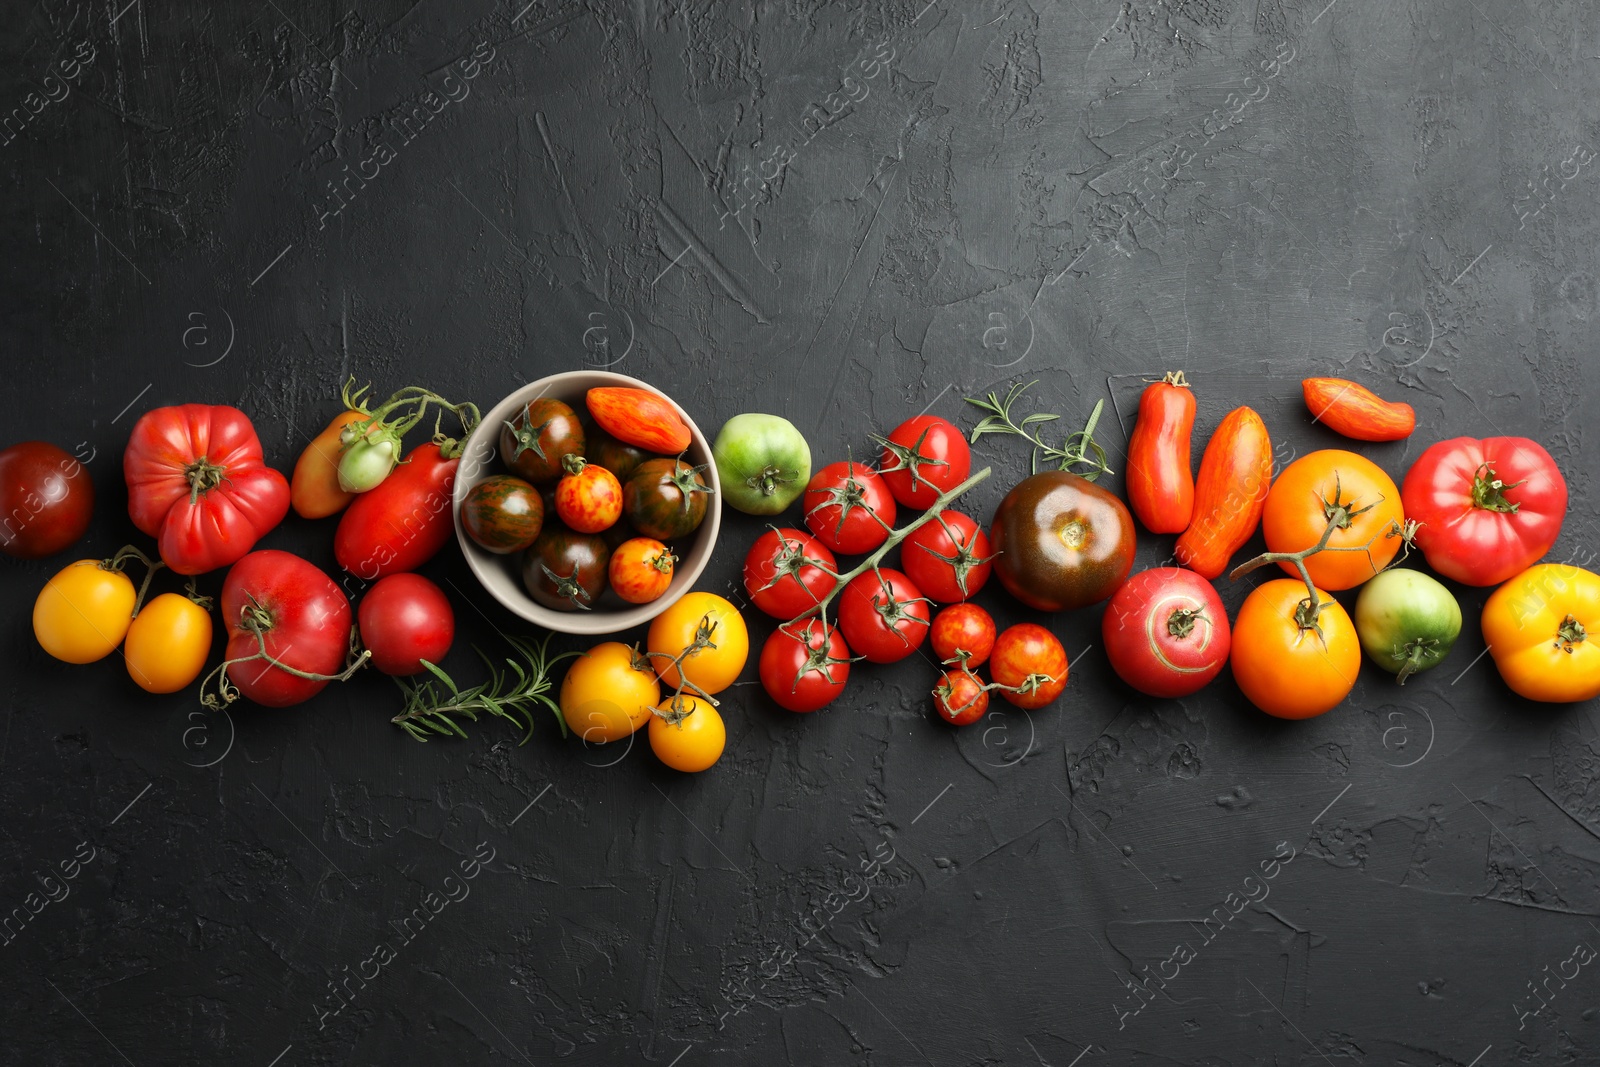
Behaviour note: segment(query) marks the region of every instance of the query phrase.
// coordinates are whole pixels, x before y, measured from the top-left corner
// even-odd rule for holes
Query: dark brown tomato
[[[86,470],[77,458],[51,443],[28,440],[0,451],[0,551],[17,558],[35,559],[53,555],[81,539],[91,520],[94,500],[93,484]]]
[[[652,457],[652,453],[640,448],[620,441],[596,426],[587,430],[585,456],[589,462],[611,471],[621,483],[625,484],[640,465]]]
[[[599,535],[575,533],[552,518],[523,558],[523,582],[530,595],[539,603],[554,610],[567,611],[591,609],[605,590],[611,550]]]
[[[586,436],[578,416],[570,405],[550,397],[539,397],[529,402],[522,411],[501,429],[499,446],[502,459],[514,473],[532,483],[539,484],[557,480],[563,475],[562,458],[568,454],[584,455]]]
[[[507,475],[494,475],[474,485],[463,498],[461,509],[462,526],[475,543],[492,553],[509,554],[529,547],[539,535],[546,511],[539,490],[526,481]]]
[[[694,467],[679,459],[655,458],[641,463],[625,484],[623,514],[638,534],[666,542],[686,536],[698,528],[706,513],[712,491],[702,477],[703,467]]]
[[[995,553],[994,572],[1011,594],[1029,607],[1048,612],[1077,609],[1104,600],[1117,590],[1130,571],[1135,551],[1135,534],[1131,512],[1116,495],[1073,473],[1047,470],[1026,478],[1010,491],[996,510],[990,539]]]

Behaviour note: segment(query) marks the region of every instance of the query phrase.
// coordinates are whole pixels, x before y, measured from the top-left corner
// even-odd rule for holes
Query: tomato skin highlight
[[[991,574],[993,551],[989,538],[972,518],[952,510],[943,510],[938,519],[924,524],[905,538],[900,545],[901,566],[919,589],[936,602],[953,603],[964,601],[977,594],[987,582]]]
[[[969,446],[962,431],[949,421],[937,416],[922,414],[906,421],[889,434],[880,461],[879,474],[899,505],[924,511],[933,505],[938,496],[964,481],[971,474],[971,455]]]
[[[1274,552],[1296,552],[1316,545],[1326,530],[1332,503],[1345,503],[1353,513],[1345,526],[1335,530],[1327,541],[1330,548],[1371,545],[1367,552],[1327,552],[1314,554],[1304,561],[1313,583],[1324,590],[1337,591],[1353,588],[1373,577],[1393,559],[1402,543],[1398,533],[1405,519],[1399,491],[1388,474],[1367,458],[1344,450],[1318,450],[1300,457],[1286,467],[1270,490],[1261,519],[1267,550]],[[1298,570],[1289,562],[1278,563],[1286,575],[1298,576]]]
[[[1062,694],[1068,681],[1069,665],[1063,646],[1053,633],[1038,624],[1020,623],[1008,628],[997,637],[990,663],[991,676],[997,685],[1005,687],[998,690],[1003,699],[1017,707],[1030,710],[1044,707]],[[1030,677],[1042,676],[1038,684],[1030,688],[1024,685]],[[1017,688],[1025,688],[1024,692],[1013,692]]]
[[[837,627],[828,627],[820,619],[812,618],[795,623],[780,625],[765,641],[759,659],[759,674],[764,690],[781,707],[793,712],[808,713],[820,710],[842,694],[849,678],[851,650]]]
[[[1062,471],[1043,471],[1018,482],[997,507],[991,529],[991,544],[995,553],[994,572],[1009,593],[1027,606],[1046,612],[1074,610],[1109,598],[1131,570],[1136,544],[1132,515],[1122,501],[1109,491],[1077,475]]]
[[[124,644],[124,655],[129,675],[145,691],[156,694],[176,692],[194,682],[204,667],[212,646],[213,626],[210,612],[182,594],[168,592],[156,596],[143,605],[128,630]]]
[[[121,644],[131,624],[137,594],[133,582],[123,573],[103,567],[101,560],[87,559],[69,564],[49,579],[36,598],[32,616],[33,629],[41,647],[53,657],[67,663],[84,664],[98,661],[111,653]]]
[[[686,694],[669,698],[658,705],[659,711],[671,714],[675,705],[692,709],[679,723],[672,723],[659,714],[651,714],[648,734],[652,749],[662,762],[675,770],[694,773],[706,770],[718,760],[725,748],[726,734],[725,724],[714,707],[700,698]]]
[[[392,676],[412,676],[424,671],[423,660],[438,665],[451,648],[455,631],[454,614],[449,600],[441,588],[424,576],[403,572],[380,579],[363,596],[356,612],[362,645],[372,652],[371,664],[381,673]]]
[[[869,553],[883,545],[896,521],[896,501],[876,471],[852,461],[828,464],[811,477],[802,498],[806,526],[816,538],[834,552],[847,555]]]
[[[1213,433],[1203,455],[1195,488],[1193,519],[1177,540],[1175,554],[1178,563],[1212,581],[1225,571],[1233,554],[1249,540],[1259,523],[1272,483],[1273,456],[1269,434],[1259,414],[1249,407],[1240,407],[1228,413]]]
[[[293,668],[310,673],[332,675],[342,670],[349,643],[352,622],[349,601],[334,581],[309,561],[280,550],[262,550],[250,553],[233,565],[224,581],[219,605],[228,636],[227,659],[240,659],[257,654],[262,644],[244,623],[247,611],[255,611],[252,602],[264,613],[264,645],[268,655]],[[233,664],[229,669],[229,679],[244,697],[265,707],[286,707],[309,700],[328,684],[326,680],[301,679],[261,660]]]
[[[1123,681],[1143,694],[1161,698],[1175,698],[1194,693],[1211,682],[1228,662],[1231,646],[1231,631],[1223,603],[1210,582],[1191,571],[1174,567],[1156,567],[1134,574],[1113,596],[1102,618],[1102,640],[1113,669]]]
[[[95,495],[92,481],[85,467],[72,455],[49,442],[27,440],[0,451],[0,550],[17,559],[39,559],[61,552],[82,538],[91,520]]]
[[[993,649],[997,634],[995,621],[985,609],[968,601],[943,608],[934,616],[930,630],[930,643],[937,659],[942,663],[963,662],[962,653],[966,653],[964,660],[966,667],[975,668],[987,661]]]
[[[663,397],[648,390],[632,387],[597,387],[587,390],[586,399],[588,410],[600,427],[620,441],[652,452],[673,455],[684,452],[692,442],[691,432],[672,404]]]
[[[989,706],[989,695],[980,678],[965,670],[953,669],[943,673],[933,691],[933,701],[936,714],[944,721],[955,726],[968,725],[981,719]]]
[[[1553,703],[1584,701],[1600,696],[1600,575],[1569,564],[1540,564],[1527,569],[1493,591],[1482,612],[1482,634],[1503,680],[1516,694],[1533,701]]]
[[[389,476],[375,488],[359,495],[343,514],[335,533],[334,554],[342,569],[368,582],[395,573],[414,570],[433,557],[453,534],[452,491],[460,458],[444,459],[439,445],[428,441],[414,448]]]
[[[142,532],[157,538],[161,557],[175,573],[192,576],[235,563],[284,518],[290,506],[290,485],[279,472],[265,465],[257,432],[243,412],[225,405],[186,404],[147,411],[133,427],[122,464],[128,489],[130,518]]]
[[[838,565],[833,553],[819,541],[803,531],[785,527],[763,533],[747,552],[743,573],[744,588],[756,607],[764,613],[779,620],[789,620],[816,606],[836,585]]]
[[[345,410],[336,415],[318,435],[307,445],[298,458],[291,477],[291,504],[296,514],[305,519],[319,519],[335,514],[344,509],[356,495],[341,488],[338,476],[339,464],[345,449],[342,440],[343,428],[368,417],[357,411]]]
[[[1130,508],[1147,529],[1155,533],[1181,533],[1189,524],[1193,514],[1195,493],[1191,469],[1191,434],[1196,412],[1195,396],[1179,371],[1147,385],[1142,391],[1138,415],[1129,443],[1126,488]]]
[[[1296,606],[1308,596],[1304,581],[1284,578],[1264,582],[1247,596],[1233,624],[1231,662],[1235,681],[1248,699],[1266,714],[1285,719],[1305,719],[1323,714],[1342,702],[1354,686],[1360,668],[1360,645],[1351,619],[1340,604],[1318,589],[1319,602],[1326,604],[1319,615],[1324,638],[1309,630],[1300,630],[1295,618]]]
[[[1376,394],[1355,382],[1336,378],[1305,378],[1302,383],[1303,396],[1308,410],[1314,418],[1338,433],[1351,439],[1372,442],[1385,442],[1403,439],[1413,432],[1416,422],[1414,409],[1406,403],[1385,401]]]
[[[1435,443],[1422,453],[1405,476],[1401,492],[1406,516],[1419,522],[1414,541],[1435,572],[1467,585],[1484,586],[1504,583],[1542,558],[1557,541],[1568,507],[1568,485],[1550,454],[1535,441],[1518,437],[1475,439],[1463,437]]]
[[[849,646],[871,663],[896,663],[915,652],[926,638],[929,628],[930,608],[916,585],[904,574],[890,568],[880,568],[878,572],[866,571],[852,580],[839,595],[838,624]]]

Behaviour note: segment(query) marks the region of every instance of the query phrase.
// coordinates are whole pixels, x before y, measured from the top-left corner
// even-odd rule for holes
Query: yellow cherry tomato
[[[135,585],[124,573],[104,567],[102,560],[86,559],[70,564],[49,580],[39,594],[33,609],[33,630],[42,648],[52,656],[65,662],[79,664],[95,662],[108,655],[120,645],[129,628],[136,600]]]
[[[680,688],[685,680],[706,694],[715,694],[730,686],[737,678],[747,661],[749,642],[747,626],[736,607],[723,597],[705,592],[689,592],[652,621],[648,634],[647,648],[664,684],[675,689]],[[671,661],[687,650],[692,650],[682,657],[682,673]]]
[[[1231,664],[1235,680],[1248,699],[1264,712],[1282,719],[1303,719],[1323,714],[1342,702],[1354,686],[1360,668],[1360,645],[1354,625],[1342,606],[1318,589],[1318,602],[1323,605],[1317,618],[1322,633],[1302,626],[1301,603],[1308,601],[1308,590],[1303,580],[1279,579],[1263,582],[1244,601],[1233,624]]]
[[[724,722],[714,707],[700,698],[687,695],[676,695],[659,704],[658,713],[650,716],[649,737],[652,749],[663,763],[679,771],[696,772],[706,770],[718,760],[725,748],[726,734]]]
[[[1540,564],[1529,568],[1500,586],[1488,599],[1482,613],[1482,635],[1502,677],[1512,690],[1527,699],[1544,702],[1571,702],[1588,700],[1600,694],[1600,575],[1569,564]]]
[[[611,641],[598,644],[573,662],[564,679],[560,690],[559,705],[569,728],[586,742],[597,743],[613,741],[631,735],[652,717],[651,709],[661,701],[660,685],[655,672],[646,658],[620,642]]]
[[[213,634],[212,618],[206,609],[184,595],[169,592],[157,596],[142,607],[127,632],[124,654],[130,676],[142,688],[151,693],[172,693],[184,688],[197,678],[204,666],[211,649]]]

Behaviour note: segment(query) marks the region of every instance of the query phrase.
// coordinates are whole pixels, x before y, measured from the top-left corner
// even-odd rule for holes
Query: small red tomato
[[[965,601],[978,592],[989,579],[993,557],[988,537],[974,519],[953,510],[945,510],[935,519],[923,525],[906,537],[901,547],[901,565],[909,577],[933,600],[944,603]]]
[[[931,647],[941,663],[963,665],[973,669],[987,661],[996,641],[996,625],[991,615],[983,608],[970,602],[963,602],[942,609],[933,618],[930,633]]]
[[[768,615],[781,620],[793,619],[820,602],[837,584],[837,563],[832,551],[805,532],[790,528],[768,530],[758,538],[747,554],[744,565],[744,586],[757,608]]]
[[[93,484],[85,468],[75,457],[51,443],[28,440],[0,451],[0,551],[21,559],[39,559],[59,552],[82,538],[90,522],[94,500]]]
[[[588,463],[582,456],[570,455],[563,459],[563,467],[567,472],[557,485],[555,492],[556,513],[570,529],[580,533],[597,533],[613,526],[621,516],[623,504],[623,490],[615,475],[604,467]]]
[[[991,673],[1003,698],[1014,705],[1026,709],[1040,708],[1056,699],[1065,690],[1068,674],[1068,661],[1061,642],[1044,627],[1033,623],[1020,623],[1010,627],[997,637],[992,654]]]
[[[764,644],[759,661],[759,673],[763,687],[775,702],[788,710],[802,713],[815,711],[827,705],[843,692],[850,672],[850,649],[837,628],[827,627],[819,618],[779,626]]]
[[[835,552],[843,554],[863,554],[875,550],[885,542],[896,520],[896,504],[882,478],[870,468],[853,462],[837,462],[826,466],[810,478],[803,496],[806,526],[821,542]]]
[[[609,564],[610,587],[624,600],[636,604],[649,603],[659,598],[670,585],[677,557],[661,542],[652,538],[638,537],[623,542],[613,551]]]
[[[448,652],[453,641],[455,626],[450,602],[439,586],[423,576],[408,571],[383,577],[366,592],[358,606],[358,625],[362,644],[372,652],[371,665],[384,674],[398,676],[414,675],[423,672],[422,659],[437,665]]]
[[[1102,618],[1103,641],[1113,669],[1129,685],[1146,695],[1169,698],[1192,694],[1214,679],[1228,660],[1231,646],[1230,626],[1222,603],[1211,583],[1195,572],[1178,567],[1158,567],[1134,574],[1113,596]]]
[[[953,725],[961,726],[975,722],[983,716],[989,705],[989,695],[980,678],[968,671],[960,669],[945,671],[933,691],[934,707],[940,718]]]
[[[884,445],[879,472],[895,499],[904,506],[925,510],[933,505],[938,496],[967,479],[971,469],[970,449],[961,430],[947,420],[933,415],[919,415],[901,424],[886,438],[874,438]]]
[[[901,572],[888,568],[861,573],[847,585],[839,596],[839,625],[849,645],[870,662],[889,663],[903,659],[921,646],[929,630],[929,604],[914,583]]]

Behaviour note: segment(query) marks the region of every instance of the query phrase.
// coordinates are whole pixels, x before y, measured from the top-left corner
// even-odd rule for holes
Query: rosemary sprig
[[[1093,436],[1104,406],[1103,399],[1097,401],[1083,430],[1068,435],[1059,447],[1050,445],[1032,427],[1060,419],[1059,415],[1043,412],[1027,415],[1018,422],[1012,419],[1011,409],[1026,390],[1037,384],[1037,380],[1012,385],[1003,399],[990,391],[985,399],[965,398],[968,402],[989,414],[974,427],[970,439],[974,443],[987,434],[1020,436],[1032,444],[1032,473],[1039,473],[1041,456],[1060,470],[1070,470],[1093,482],[1102,474],[1114,473],[1106,462],[1106,453]]]
[[[548,674],[552,665],[580,653],[574,651],[551,657],[547,653],[549,634],[541,641],[505,637],[518,656],[504,659],[510,671],[502,670],[479,649],[475,649],[489,670],[490,678],[481,684],[464,690],[442,669],[426,660],[421,661],[433,677],[418,680],[402,677],[395,678],[404,695],[404,709],[390,721],[403,727],[416,741],[428,741],[430,733],[467,737],[455,720],[459,716],[475,722],[483,713],[504,718],[525,731],[522,745],[533,736],[534,725],[533,710],[541,704],[555,715],[564,738],[569,731],[558,704],[548,695],[553,686]]]

